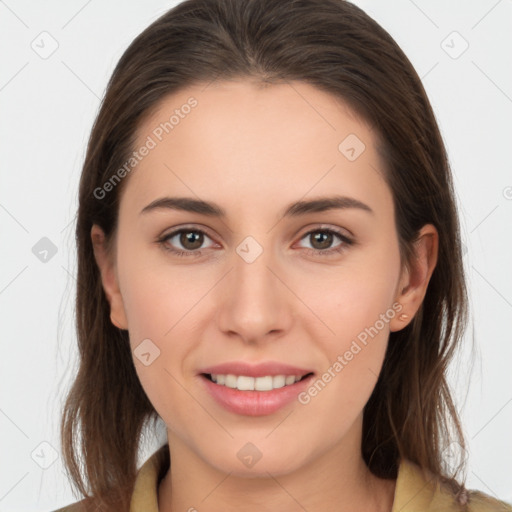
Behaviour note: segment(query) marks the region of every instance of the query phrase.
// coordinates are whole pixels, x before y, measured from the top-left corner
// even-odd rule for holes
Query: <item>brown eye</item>
[[[172,232],[162,237],[158,241],[164,249],[178,256],[198,256],[202,253],[197,249],[204,249],[212,247],[214,244],[210,237],[206,233],[199,229],[183,228]],[[210,245],[204,246],[206,239],[210,240]]]
[[[334,253],[341,253],[356,242],[333,229],[317,229],[309,231],[300,240],[309,240],[311,248],[305,247],[307,253],[315,255],[331,255]],[[335,243],[337,238],[338,243]]]
[[[182,231],[179,237],[179,241],[183,248],[187,250],[193,250],[197,249],[201,247],[204,241],[204,234],[200,232],[194,231]]]
[[[321,250],[330,248],[330,247],[333,242],[333,234],[329,232],[323,231],[319,231],[310,234],[310,239],[312,243],[313,248]]]

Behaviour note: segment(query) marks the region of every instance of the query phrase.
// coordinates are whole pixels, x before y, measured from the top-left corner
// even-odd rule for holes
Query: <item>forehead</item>
[[[139,205],[146,204],[158,196],[179,194],[214,199],[220,203],[250,202],[253,208],[269,208],[269,204],[282,204],[305,196],[329,193],[349,194],[366,202],[386,202],[389,209],[390,193],[381,175],[382,164],[375,145],[375,137],[371,127],[361,120],[339,99],[308,84],[300,82],[263,86],[246,81],[235,81],[196,85],[165,97],[138,128],[135,150],[145,145],[152,148],[138,161],[125,193]]]

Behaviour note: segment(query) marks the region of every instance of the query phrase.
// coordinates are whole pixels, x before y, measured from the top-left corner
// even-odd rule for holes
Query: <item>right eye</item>
[[[178,256],[200,256],[202,252],[197,250],[204,244],[205,238],[211,239],[204,231],[196,228],[181,228],[161,237],[158,241],[164,250],[168,251]],[[175,248],[177,244],[181,245],[181,250]]]

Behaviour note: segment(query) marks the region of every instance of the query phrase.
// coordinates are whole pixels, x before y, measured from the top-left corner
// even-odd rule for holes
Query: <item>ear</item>
[[[418,239],[414,244],[415,250],[415,255],[407,268],[403,271],[398,285],[395,301],[401,304],[402,308],[390,322],[390,329],[392,332],[401,330],[410,323],[420,307],[426,294],[427,288],[432,274],[437,263],[438,253],[438,233],[436,228],[431,224],[426,224],[420,231]],[[406,314],[407,318],[401,316]]]
[[[103,288],[111,308],[110,316],[111,322],[120,329],[127,329],[128,325],[121,293],[119,287],[117,274],[114,259],[107,249],[105,235],[103,231],[98,225],[94,224],[91,230],[91,236],[95,259],[100,271]]]

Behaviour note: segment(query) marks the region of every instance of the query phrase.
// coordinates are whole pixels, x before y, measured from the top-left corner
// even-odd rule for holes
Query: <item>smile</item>
[[[237,389],[243,391],[269,391],[292,385],[299,381],[306,376],[281,375],[256,377],[242,375],[238,376],[231,374],[206,374],[214,383],[234,389]]]
[[[200,378],[208,393],[216,403],[229,412],[239,415],[252,416],[262,416],[272,414],[296,401],[299,394],[305,390],[314,378],[314,372],[303,375],[279,375],[255,377],[243,375],[225,374],[213,374],[201,373]]]

